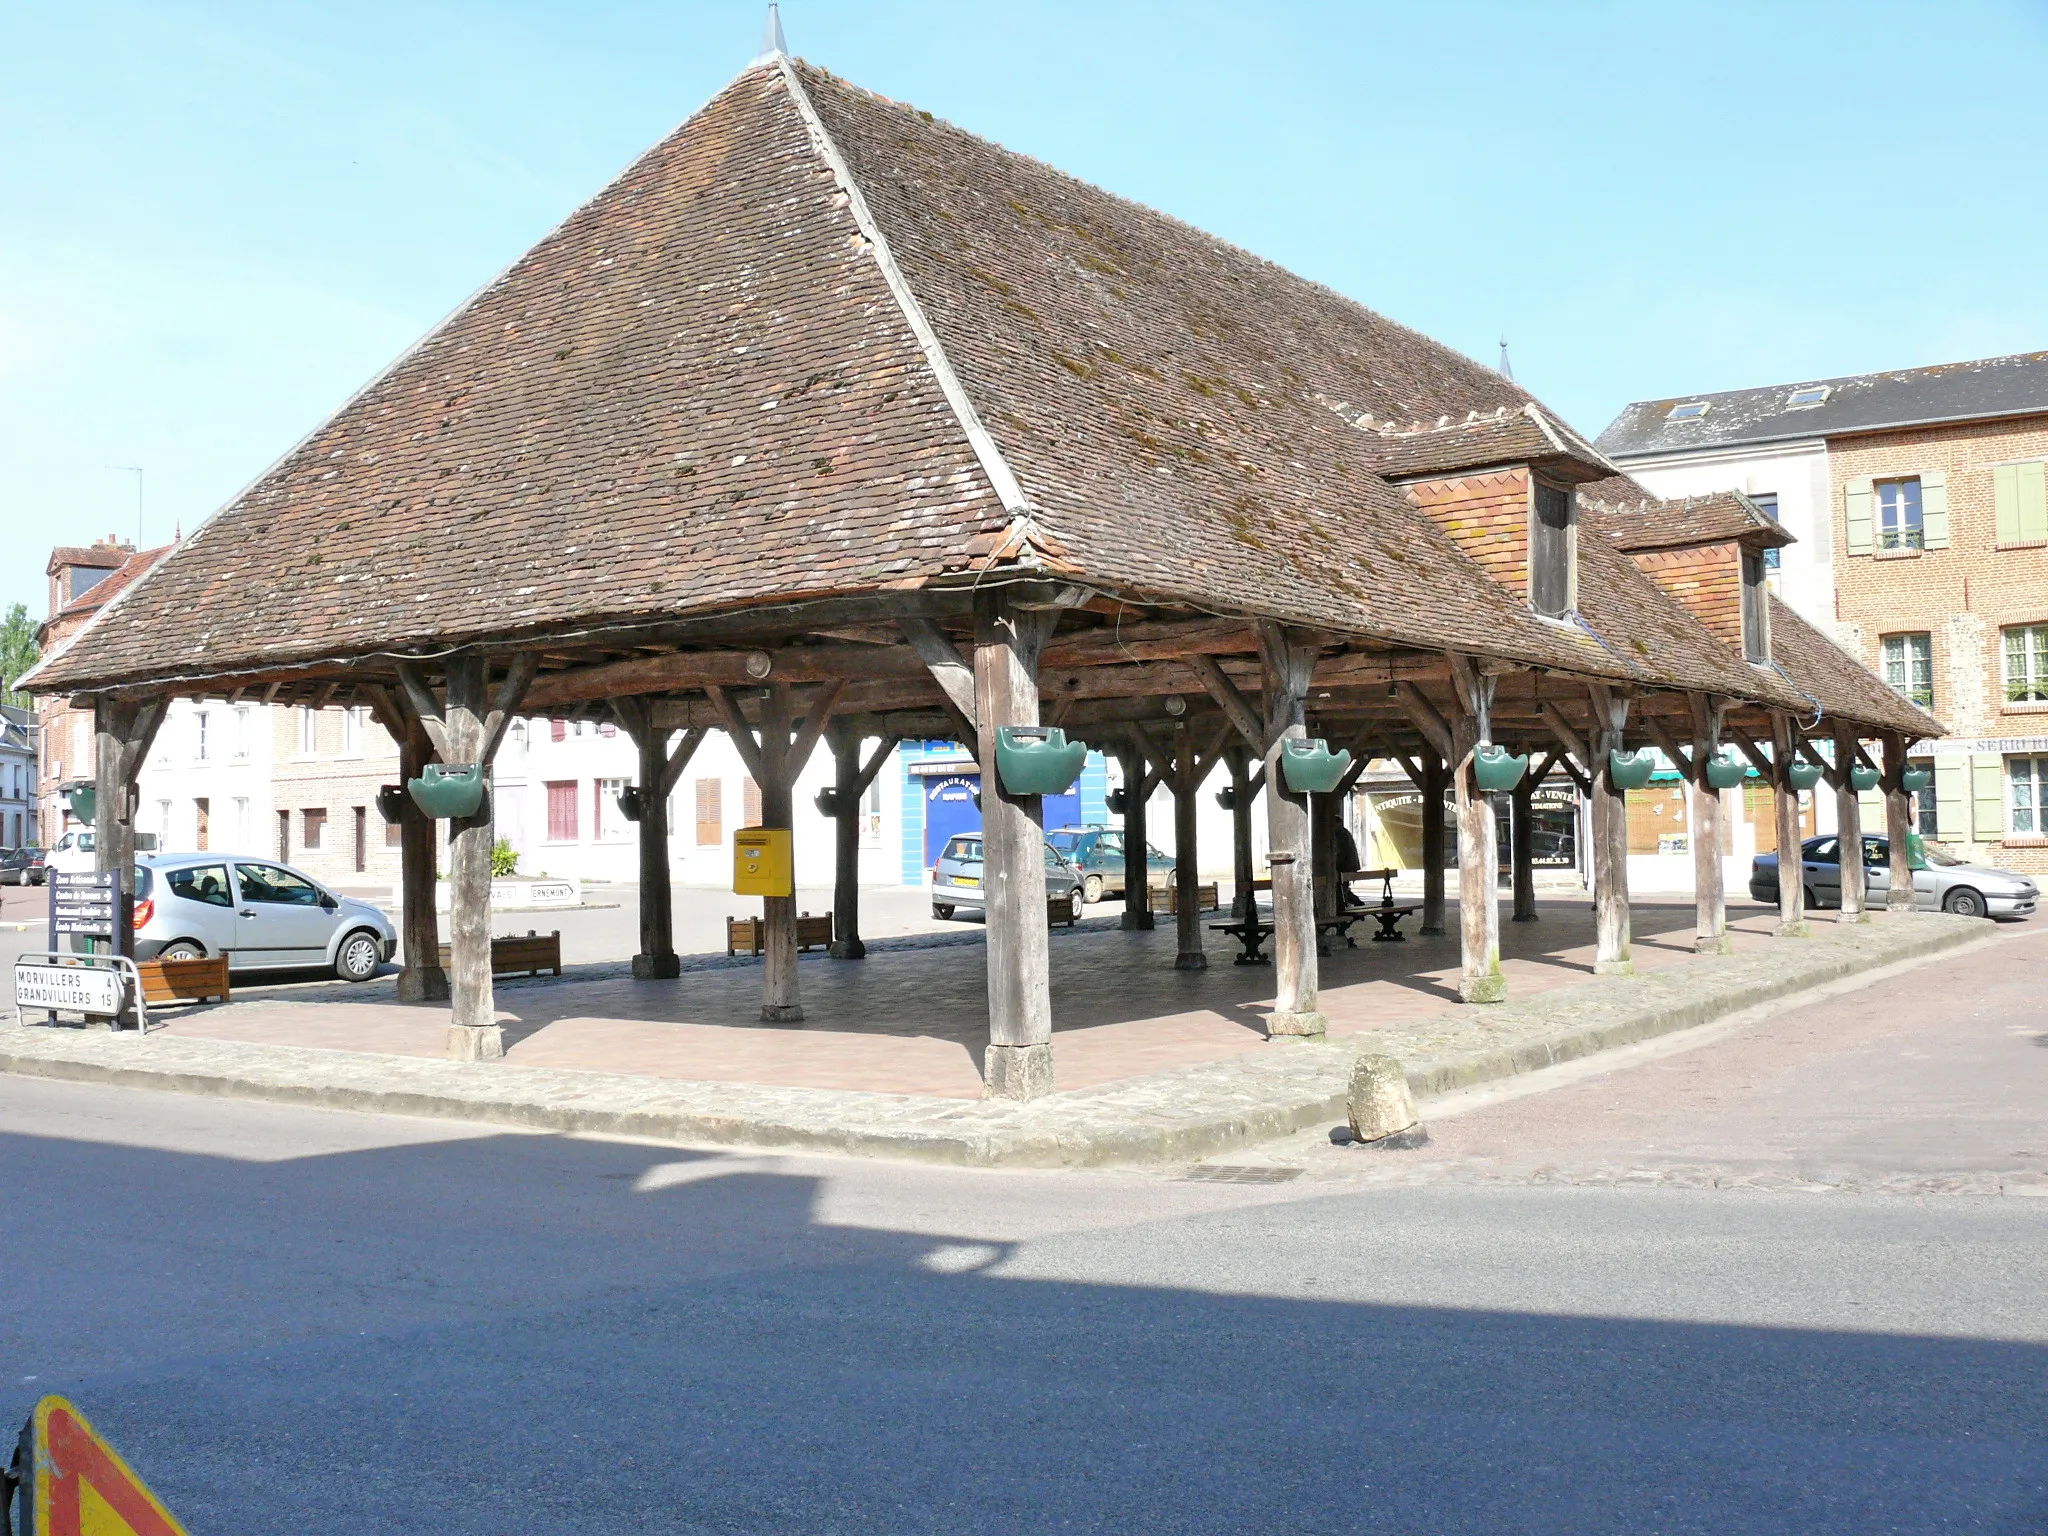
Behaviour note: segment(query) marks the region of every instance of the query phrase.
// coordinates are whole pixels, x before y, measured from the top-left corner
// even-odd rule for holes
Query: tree
[[[36,626],[24,603],[16,602],[9,607],[0,626],[0,702],[26,706],[30,698],[14,689],[15,681],[35,664],[41,654],[36,639]]]

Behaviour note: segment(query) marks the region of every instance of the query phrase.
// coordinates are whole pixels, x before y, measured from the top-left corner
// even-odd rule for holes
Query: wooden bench
[[[1047,902],[1048,926],[1062,924],[1071,927],[1077,919],[1069,896],[1048,893]]]
[[[1178,885],[1169,881],[1164,884],[1152,884],[1148,887],[1149,909],[1154,914],[1177,915]],[[1219,883],[1208,882],[1197,885],[1197,908],[1201,911],[1214,911],[1220,906]]]
[[[491,968],[493,976],[521,974],[536,975],[548,970],[558,977],[563,973],[559,930],[543,935],[531,930],[525,936],[493,937],[491,953]],[[452,945],[442,943],[439,947],[439,962],[444,971],[453,970]]]
[[[1421,902],[1396,903],[1386,900],[1380,904],[1353,910],[1356,916],[1374,918],[1379,928],[1371,937],[1376,942],[1405,942],[1406,936],[1397,930],[1400,919],[1421,911]]]
[[[141,961],[138,966],[145,1002],[151,1005],[182,1001],[200,1001],[215,997],[224,1003],[230,1001],[229,957],[224,954],[199,958]]]
[[[758,917],[733,918],[727,918],[727,956],[761,956],[765,942],[764,918]],[[797,946],[800,952],[828,947],[833,940],[831,913],[815,916],[806,912],[799,915],[797,921]]]
[[[1226,932],[1239,940],[1242,952],[1233,961],[1240,965],[1269,963],[1270,958],[1262,952],[1263,941],[1273,932],[1273,925],[1262,912],[1258,917],[1209,924],[1210,930]]]

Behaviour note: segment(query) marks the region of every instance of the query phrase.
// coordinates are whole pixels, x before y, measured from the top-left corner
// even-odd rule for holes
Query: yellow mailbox
[[[756,828],[737,829],[734,836],[734,890],[736,894],[770,897],[794,896],[792,831],[787,828]]]

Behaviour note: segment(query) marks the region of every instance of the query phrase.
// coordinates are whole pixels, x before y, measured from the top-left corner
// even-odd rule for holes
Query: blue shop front
[[[981,787],[980,769],[973,759],[949,741],[903,744],[902,884],[924,885],[927,874],[951,836],[979,831],[983,822],[976,799]],[[1090,752],[1078,784],[1066,794],[1044,799],[1044,828],[1049,832],[1064,828],[1109,825],[1106,803],[1107,767],[1102,753]]]

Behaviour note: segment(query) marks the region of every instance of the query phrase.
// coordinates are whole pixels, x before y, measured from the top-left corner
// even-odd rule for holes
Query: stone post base
[[[1361,1056],[1352,1073],[1347,1096],[1349,1126],[1354,1143],[1378,1143],[1400,1137],[1404,1146],[1421,1145],[1429,1139],[1419,1124],[1413,1098],[1400,1061],[1383,1055]]]
[[[446,971],[438,966],[420,967],[409,966],[401,971],[397,979],[397,994],[399,1001],[408,1003],[449,1001],[451,991]]]
[[[1783,937],[1806,938],[1811,936],[1811,930],[1805,920],[1793,923],[1780,923],[1776,926],[1775,933],[1777,937]]]
[[[1594,967],[1594,975],[1618,975],[1625,976],[1635,974],[1632,958],[1625,957],[1611,960],[1596,960]]]
[[[1731,938],[1726,932],[1710,935],[1695,935],[1695,953],[1702,955],[1732,955],[1734,951]]]
[[[1146,912],[1135,912],[1127,910],[1121,915],[1120,926],[1123,931],[1152,931],[1155,926],[1152,913]]]
[[[1420,926],[1418,930],[1419,935],[1424,937],[1443,936],[1446,932],[1445,926],[1441,924]]]
[[[1909,913],[1915,910],[1915,900],[1908,894],[1897,900],[1888,894],[1885,910],[1889,913]]]
[[[1870,922],[1870,915],[1867,908],[1854,913],[1843,912],[1838,914],[1837,923],[1853,925],[1864,924]]]
[[[1510,920],[1517,923],[1532,923],[1540,920],[1537,913],[1513,915]]]
[[[867,952],[867,948],[861,938],[856,937],[843,941],[834,941],[828,947],[829,957],[841,959],[863,959]]]
[[[1468,1003],[1500,1003],[1505,1001],[1507,994],[1505,975],[1495,972],[1487,975],[1474,977],[1461,977],[1459,984],[1459,994],[1462,1001]]]
[[[1202,971],[1208,968],[1206,954],[1201,952],[1178,953],[1175,963],[1175,969],[1185,971]]]
[[[985,1056],[985,1099],[1029,1100],[1054,1092],[1052,1045],[1048,1043],[1027,1046],[989,1045]]]
[[[1304,1011],[1290,1012],[1277,1010],[1267,1016],[1266,1025],[1269,1038],[1277,1039],[1284,1038],[1295,1039],[1324,1037],[1328,1028],[1327,1018],[1319,1011]]]
[[[450,1025],[447,1043],[448,1059],[460,1061],[481,1061],[502,1059],[504,1055],[502,1027],[496,1025],[482,1026]]]
[[[764,1004],[760,1011],[761,1021],[769,1023],[793,1023],[802,1022],[805,1016],[802,1006],[797,1004],[775,1005]]]
[[[632,960],[632,976],[636,979],[672,979],[680,976],[680,958],[674,953],[657,954],[637,953]]]

